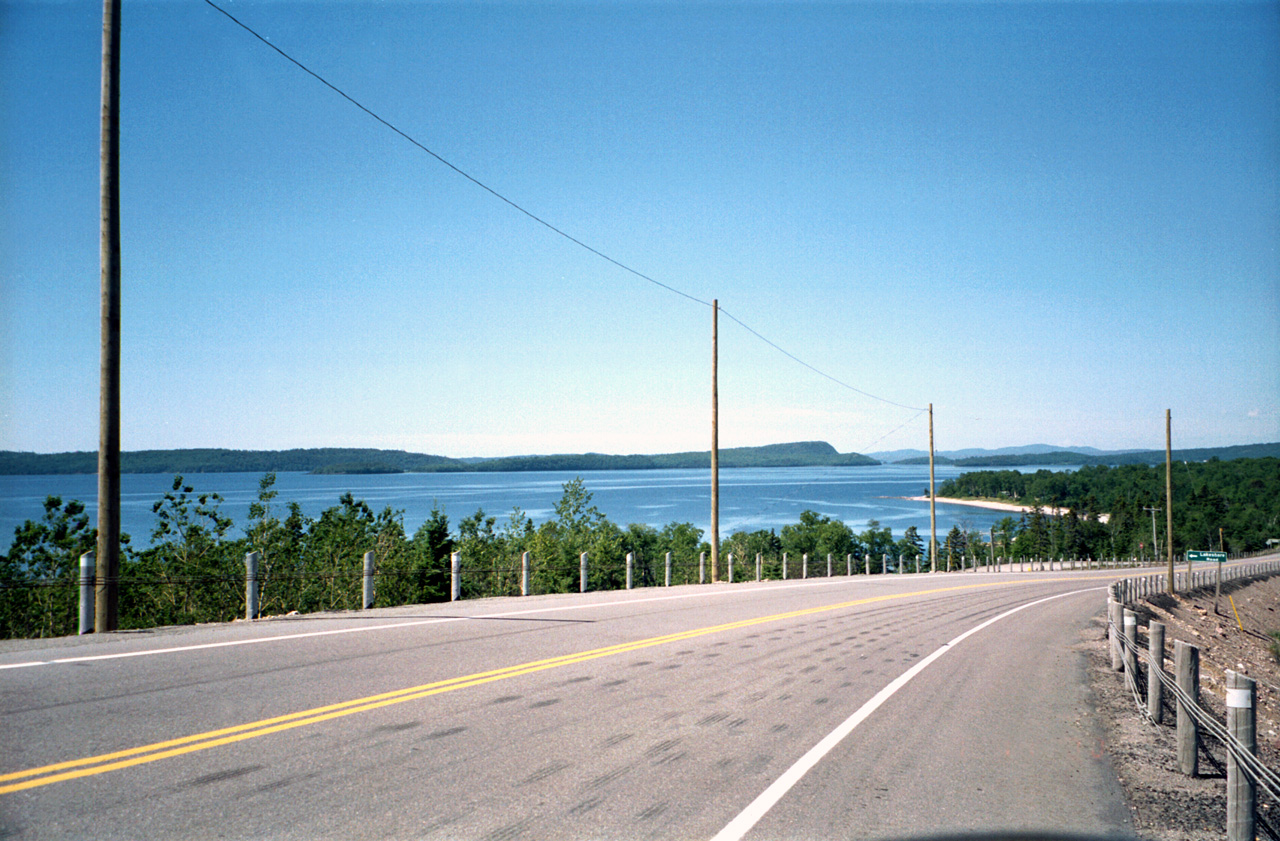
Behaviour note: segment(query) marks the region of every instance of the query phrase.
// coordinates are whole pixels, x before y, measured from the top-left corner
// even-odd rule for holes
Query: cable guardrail
[[[1123,633],[1119,633],[1118,638],[1125,651],[1143,659],[1148,667],[1148,675],[1155,675],[1164,689],[1170,692],[1199,725],[1222,744],[1241,764],[1272,800],[1280,804],[1280,776],[1270,769],[1244,745],[1227,731],[1226,727],[1179,686],[1176,681],[1164,669],[1162,664],[1156,665],[1149,651],[1143,651]],[[1134,697],[1135,703],[1144,717],[1151,722],[1151,715],[1138,696],[1135,676],[1126,669],[1125,674],[1126,683]],[[1114,625],[1109,621],[1107,626],[1114,631]]]
[[[1162,722],[1165,697],[1172,698],[1176,710],[1179,765],[1182,773],[1197,776],[1198,753],[1202,752],[1221,769],[1221,765],[1203,742],[1202,734],[1221,744],[1227,756],[1227,841],[1252,841],[1259,826],[1274,838],[1280,838],[1276,829],[1257,808],[1257,792],[1280,806],[1280,775],[1258,756],[1256,715],[1259,686],[1276,689],[1269,683],[1226,669],[1225,703],[1228,717],[1225,725],[1199,701],[1199,647],[1176,640],[1177,678],[1164,670],[1164,623],[1148,622],[1146,652],[1139,650],[1137,635],[1137,612],[1125,606],[1164,590],[1168,575],[1146,576],[1115,581],[1108,588],[1107,626],[1113,669],[1123,672],[1125,684],[1142,716],[1155,726]],[[1228,581],[1268,578],[1280,574],[1280,559],[1238,566],[1229,570]],[[1214,583],[1191,572],[1175,578],[1175,587],[1183,591],[1204,588]],[[1140,663],[1146,663],[1147,704],[1143,704],[1139,691]]]

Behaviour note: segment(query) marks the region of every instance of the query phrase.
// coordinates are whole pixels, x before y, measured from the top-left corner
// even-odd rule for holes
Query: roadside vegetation
[[[633,552],[635,586],[663,585],[666,553],[672,553],[673,585],[699,581],[699,554],[711,552],[702,531],[689,523],[615,525],[598,510],[580,478],[566,483],[552,518],[538,525],[517,508],[502,520],[481,510],[452,523],[438,507],[412,535],[405,532],[402,513],[389,508],[377,511],[348,493],[314,519],[295,503],[278,501],[274,473],[265,473],[242,532],[220,509],[219,495],[199,492],[180,475],[154,507],[155,523],[146,549],[125,538],[121,559],[120,628],[129,629],[233,620],[244,615],[244,555],[260,552],[260,610],[263,616],[359,608],[364,552],[375,552],[378,606],[448,601],[451,552],[461,555],[463,598],[516,595],[521,591],[520,553],[530,552],[532,593],[560,593],[578,590],[581,552],[589,555],[589,588],[599,590],[625,587],[625,556]],[[1137,556],[1151,526],[1143,505],[1162,504],[1163,469],[1132,466],[1023,474],[1010,471],[967,474],[940,486],[940,495],[999,499],[1034,506],[1025,516],[1005,518],[988,534],[956,527],[940,538],[939,569],[957,569],[994,554],[1003,558]],[[0,558],[0,639],[68,635],[77,631],[79,556],[95,549],[96,532],[82,503],[49,496],[42,518],[17,527],[10,550]],[[799,578],[807,554],[809,575],[826,575],[828,554],[838,575],[851,560],[854,573],[928,569],[925,541],[913,525],[899,537],[873,520],[859,533],[841,521],[807,510],[797,523],[773,530],[734,533],[721,542],[720,577],[726,577],[729,554],[736,558],[737,580],[754,579],[757,554],[766,578],[788,577]],[[1178,465],[1175,474],[1175,550],[1215,547],[1219,527],[1231,552],[1257,550],[1280,531],[1280,460],[1270,458]],[[1071,508],[1064,516],[1049,516],[1043,506]]]
[[[1162,548],[1165,540],[1165,469],[1162,465],[1091,466],[1072,472],[1039,471],[1027,474],[1009,470],[972,472],[940,484],[938,496],[995,500],[1030,506],[1070,508],[1071,515],[1051,519],[1034,511],[1026,519],[1023,541],[1031,553],[1117,555],[1151,554],[1152,529],[1150,508],[1159,508],[1155,519]],[[1241,553],[1266,549],[1268,539],[1280,539],[1280,458],[1243,458],[1227,461],[1175,462],[1172,475],[1174,552],[1209,548]],[[1100,513],[1110,514],[1105,524],[1096,521]]]

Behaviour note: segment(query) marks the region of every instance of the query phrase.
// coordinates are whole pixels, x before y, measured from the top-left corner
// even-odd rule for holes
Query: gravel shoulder
[[[1225,837],[1225,749],[1210,738],[1201,745],[1200,777],[1184,777],[1177,769],[1173,708],[1166,692],[1164,725],[1154,725],[1139,711],[1122,675],[1112,670],[1107,646],[1105,617],[1098,618],[1081,645],[1088,658],[1090,678],[1098,710],[1105,726],[1106,749],[1128,797],[1138,835],[1156,841],[1204,841]],[[1173,672],[1174,639],[1200,646],[1201,704],[1221,721],[1225,719],[1225,671],[1230,669],[1256,679],[1258,690],[1257,734],[1260,759],[1270,768],[1280,768],[1280,663],[1272,652],[1270,632],[1280,631],[1280,575],[1267,579],[1225,584],[1215,612],[1213,587],[1175,596],[1161,595],[1148,598],[1138,606],[1140,648],[1146,649],[1146,624],[1153,620],[1166,623],[1166,672]],[[1259,838],[1268,838],[1266,823],[1280,831],[1280,808],[1259,793]]]

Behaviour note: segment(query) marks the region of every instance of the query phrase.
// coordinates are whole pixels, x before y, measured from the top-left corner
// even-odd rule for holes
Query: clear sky
[[[721,447],[825,439],[844,452],[928,447],[925,405],[933,402],[938,449],[1039,444],[1162,449],[1165,409],[1172,409],[1175,448],[1280,441],[1280,2],[445,3],[227,0],[226,8],[311,69],[475,178],[610,257],[702,301],[711,301],[829,376],[897,405],[866,397],[798,365],[722,315],[719,328]],[[710,437],[711,309],[625,272],[542,227],[402,140],[199,0],[124,0],[122,62],[123,448],[372,446],[460,456],[590,451],[620,453],[707,449]],[[99,328],[98,168],[101,2],[0,0],[0,450],[96,450]]]

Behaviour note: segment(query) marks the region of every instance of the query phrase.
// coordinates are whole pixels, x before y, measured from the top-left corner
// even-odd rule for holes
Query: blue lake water
[[[552,518],[564,484],[580,474],[597,507],[616,524],[645,523],[659,528],[671,522],[689,522],[706,531],[710,522],[710,474],[708,469],[688,470],[416,474],[346,476],[278,473],[276,514],[283,518],[287,501],[298,502],[305,514],[315,518],[348,491],[378,511],[388,506],[403,513],[405,530],[411,535],[438,504],[455,530],[459,520],[481,509],[504,524],[516,505],[537,524]],[[740,530],[777,529],[797,521],[806,508],[845,522],[856,531],[864,530],[871,519],[891,528],[896,539],[912,524],[925,536],[929,527],[929,504],[901,498],[922,495],[928,488],[927,466],[883,465],[858,467],[756,468],[720,470],[720,529],[722,538]],[[39,520],[46,495],[84,501],[92,514],[96,514],[96,475],[41,476],[0,476],[0,552],[9,548],[15,528],[28,519]],[[122,529],[139,549],[150,544],[154,518],[152,507],[172,486],[172,474],[126,474],[121,477]],[[204,473],[184,477],[197,493],[215,492],[223,496],[222,512],[235,520],[237,536],[258,493],[259,473]],[[961,506],[938,504],[939,539],[955,524],[985,531],[1006,514]],[[963,471],[939,465],[935,473],[938,483]]]

